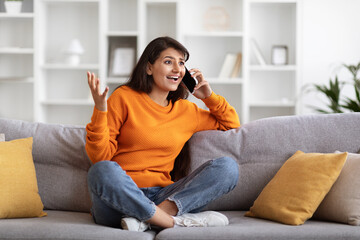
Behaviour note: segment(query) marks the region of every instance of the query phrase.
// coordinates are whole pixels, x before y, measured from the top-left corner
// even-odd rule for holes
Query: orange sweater
[[[179,100],[164,107],[157,104],[145,93],[139,93],[126,86],[121,86],[108,98],[108,112],[99,111],[95,108],[90,122],[87,126],[86,150],[90,159],[94,163],[104,160],[116,161],[134,181],[140,188],[147,187],[166,186],[172,183],[170,173],[172,171],[175,159],[188,139],[196,132],[204,130],[212,130],[216,129],[227,130],[241,126],[240,125],[238,116],[234,108],[230,106],[224,98],[214,93],[203,101],[211,111],[202,110],[189,100]]]

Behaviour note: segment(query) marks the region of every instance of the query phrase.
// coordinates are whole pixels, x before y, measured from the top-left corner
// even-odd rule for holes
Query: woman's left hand
[[[212,90],[209,83],[205,80],[203,75],[201,71],[198,69],[190,69],[189,72],[191,73],[192,77],[197,79],[198,80],[198,84],[195,86],[193,95],[197,98],[200,99],[204,99],[210,96],[212,92]]]

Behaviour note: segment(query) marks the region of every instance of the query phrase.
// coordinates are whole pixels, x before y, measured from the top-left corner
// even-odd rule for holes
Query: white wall
[[[339,67],[342,63],[349,64],[357,64],[360,60],[360,0],[304,0],[303,5],[303,18],[302,61],[302,81],[303,85],[311,83],[328,84],[330,76],[333,78],[335,73],[339,75],[339,80],[349,80],[349,76],[344,68],[339,72]],[[302,94],[302,114],[313,113],[315,112],[308,106],[311,105],[323,108],[325,99],[319,94],[313,93]],[[346,87],[343,92],[352,97],[352,87]]]

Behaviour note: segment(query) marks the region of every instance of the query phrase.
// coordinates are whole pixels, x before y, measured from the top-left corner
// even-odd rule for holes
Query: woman
[[[86,151],[94,164],[89,171],[88,178],[89,189],[93,205],[92,212],[95,223],[135,231],[144,231],[151,224],[164,228],[183,226],[222,226],[228,224],[228,219],[222,214],[210,211],[200,212],[209,202],[231,191],[236,185],[238,178],[238,167],[234,160],[227,157],[209,161],[187,176],[174,183],[171,179],[170,173],[173,169],[175,159],[187,141],[195,132],[213,129],[227,130],[240,126],[238,115],[223,97],[215,94],[201,72],[197,69],[189,70],[198,81],[193,95],[203,101],[211,111],[207,111],[199,108],[193,103],[185,99],[188,95],[186,88],[180,83],[185,73],[185,62],[190,56],[185,47],[171,37],[162,37],[153,40],[145,49],[126,84],[117,88],[106,102],[106,96],[109,90],[107,86],[104,92],[100,91],[99,79],[92,73],[87,72],[88,82],[95,104],[93,115],[86,128],[87,132]]]

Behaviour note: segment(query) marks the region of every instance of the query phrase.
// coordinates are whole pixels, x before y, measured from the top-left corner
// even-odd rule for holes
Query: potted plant
[[[13,14],[16,13],[20,13],[22,8],[22,4],[23,0],[5,0],[4,5],[5,3],[5,8],[7,13]]]
[[[323,109],[315,108],[316,111],[322,113],[332,113],[355,112],[360,112],[360,77],[358,76],[360,72],[360,62],[356,65],[348,65],[344,64],[343,66],[351,73],[352,77],[352,83],[344,82],[340,82],[337,76],[335,76],[335,80],[330,79],[329,83],[329,87],[326,85],[313,84],[314,89],[319,92],[325,95],[330,103],[327,105],[328,109]],[[353,99],[346,96],[341,98],[341,93],[342,87],[346,84],[350,84],[354,87],[355,98]]]

